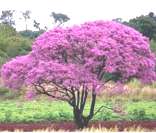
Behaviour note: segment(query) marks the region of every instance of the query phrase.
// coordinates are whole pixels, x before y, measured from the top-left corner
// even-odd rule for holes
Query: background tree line
[[[25,28],[25,30],[21,31],[17,31],[16,28],[16,22],[14,18],[14,16],[15,10],[5,10],[1,12],[0,21],[0,66],[8,60],[16,56],[21,55],[27,54],[31,49],[31,45],[34,39],[41,34],[47,30],[47,26],[44,26],[42,29],[40,25],[40,24],[41,23],[34,19],[33,20],[33,26],[36,30],[34,31],[29,29],[28,26],[28,20],[31,19],[31,11],[28,10],[24,11],[21,12],[22,18],[19,18],[23,20],[24,20]],[[54,20],[54,24],[58,25],[59,26],[71,19],[66,15],[65,14],[52,12],[50,15]]]
[[[0,65],[2,64],[11,58],[12,58],[18,55],[23,55],[28,53],[31,49],[31,45],[34,39],[47,30],[47,26],[41,27],[40,22],[39,22],[33,18],[31,18],[31,11],[27,10],[21,12],[22,18],[21,18],[25,25],[25,30],[21,31],[16,31],[16,22],[14,16],[15,10],[5,10],[1,12],[0,21]],[[113,19],[113,21],[117,21],[118,22],[129,26],[137,30],[150,39],[151,43],[151,48],[155,53],[156,51],[156,42],[155,44],[156,36],[156,15],[152,12],[150,12],[146,15],[141,15],[135,18],[130,19],[129,21],[125,21],[120,18]],[[60,26],[64,24],[66,22],[70,20],[70,19],[66,14],[51,12],[49,17],[52,17],[52,24],[55,24],[56,26]],[[30,30],[28,26],[28,20],[30,20],[30,18],[33,22],[33,27],[37,30]]]

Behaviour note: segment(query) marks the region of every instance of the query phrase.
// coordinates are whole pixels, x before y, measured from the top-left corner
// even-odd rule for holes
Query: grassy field
[[[73,120],[72,108],[67,104],[63,102],[57,101],[26,101],[28,102],[18,101],[9,100],[7,101],[1,101],[0,104],[0,122],[4,123],[7,122],[18,122],[16,123],[23,122],[34,122],[51,121]],[[93,120],[156,120],[156,102],[152,101],[143,101],[135,102],[130,101],[124,103],[124,115],[118,114],[114,112],[111,110],[105,109],[101,112],[95,116]],[[114,103],[109,101],[110,102],[101,102],[97,101],[96,107],[98,107],[102,105],[113,106]],[[87,107],[85,109],[85,113],[86,115],[89,110],[89,103],[87,103]]]
[[[95,116],[93,120],[156,120],[156,85],[155,83],[151,85],[145,85],[141,84],[138,80],[134,80],[125,85],[126,89],[127,90],[122,93],[118,94],[111,94],[112,90],[109,87],[105,89],[102,93],[100,93],[97,99],[96,108],[95,110],[102,105],[105,105],[109,107],[113,107],[117,106],[121,108],[122,108],[122,113],[116,113],[111,110],[105,109],[101,112]],[[37,98],[37,99],[32,101],[30,100],[24,100],[23,97],[23,92],[15,92],[9,91],[5,88],[1,88],[0,91],[1,96],[0,99],[0,122],[4,123],[11,122],[33,122],[52,121],[73,120],[73,116],[72,109],[68,104],[60,101],[54,101],[47,98],[45,96]],[[88,114],[89,108],[90,103],[88,102],[86,107],[85,110],[84,114]],[[19,94],[22,93],[22,95]]]

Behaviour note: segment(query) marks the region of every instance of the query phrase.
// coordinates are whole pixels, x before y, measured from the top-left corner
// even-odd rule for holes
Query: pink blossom
[[[75,26],[66,28],[56,28],[44,33],[35,40],[32,47],[32,51],[28,55],[15,58],[3,65],[1,71],[1,75],[5,85],[9,87],[18,89],[23,85],[27,85],[32,86],[35,84],[41,84],[45,82],[51,82],[59,84],[69,88],[72,87],[79,89],[83,84],[87,89],[91,88],[99,90],[104,87],[100,87],[107,79],[103,79],[104,75],[109,73],[115,75],[119,76],[118,80],[122,82],[128,81],[131,78],[135,77],[146,83],[150,83],[155,81],[156,77],[155,70],[155,62],[156,62],[154,54],[151,52],[148,39],[134,29],[118,23],[110,21],[96,21],[85,23],[79,26]]]

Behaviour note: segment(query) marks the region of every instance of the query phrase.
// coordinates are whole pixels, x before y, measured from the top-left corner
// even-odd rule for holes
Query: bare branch
[[[72,100],[73,100],[72,102],[74,109],[76,106],[76,99],[75,92],[73,87],[71,87],[71,92],[73,97]]]
[[[84,86],[83,89],[81,99],[81,103],[80,110],[82,114],[83,112],[85,105],[88,93],[87,90],[85,90]]]
[[[80,97],[80,93],[78,89],[77,91],[77,107],[79,107]]]
[[[100,112],[103,108],[107,108],[108,109],[113,110],[113,108],[102,105],[94,114],[95,115]]]
[[[69,99],[63,98],[65,97],[61,97],[54,95],[53,95],[45,90],[45,88],[41,85],[35,85],[35,87],[36,91],[37,91],[42,94],[46,94],[48,96],[52,97],[52,98],[64,101],[70,102]],[[38,87],[42,89],[43,90],[38,89]]]
[[[96,94],[94,93],[94,89],[92,92],[92,98],[91,105],[90,112],[87,118],[89,121],[94,115],[94,110],[96,98]]]

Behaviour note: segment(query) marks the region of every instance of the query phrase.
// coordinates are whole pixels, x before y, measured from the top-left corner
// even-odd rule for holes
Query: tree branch
[[[54,95],[51,94],[47,92],[43,86],[39,85],[35,85],[35,87],[36,91],[42,94],[46,94],[46,95],[59,100],[66,101],[69,103],[70,102],[69,99],[68,99]],[[43,90],[38,89],[38,87],[42,89]]]
[[[80,97],[80,93],[78,89],[77,94],[77,101],[76,99],[77,103],[77,107],[79,107]]]
[[[91,105],[90,112],[87,118],[89,121],[94,115],[94,110],[96,99],[96,94],[94,93],[94,89],[92,92],[92,98]]]
[[[81,97],[81,101],[80,110],[82,114],[85,106],[85,105],[88,93],[87,90],[85,90],[84,86],[83,89]]]
[[[80,111],[83,105],[84,95],[84,88],[83,86],[81,97],[80,106]]]
[[[112,110],[113,110],[113,108],[102,105],[94,114],[95,115],[99,112],[104,108],[106,108]]]
[[[76,99],[75,92],[72,86],[71,88],[71,93],[73,97],[72,96],[72,101],[71,101],[74,108],[76,107]]]

